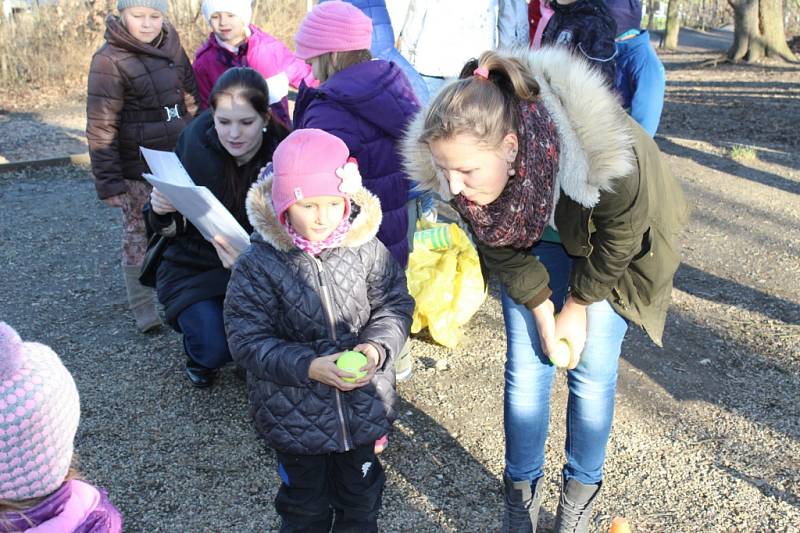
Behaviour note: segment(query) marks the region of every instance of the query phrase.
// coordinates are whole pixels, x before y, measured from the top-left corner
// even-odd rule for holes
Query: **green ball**
[[[355,374],[355,377],[342,377],[343,381],[351,383],[367,374],[363,371],[358,371],[361,367],[365,366],[368,362],[367,358],[361,352],[353,351],[344,351],[336,361],[337,367],[342,370]]]
[[[563,338],[558,340],[555,348],[551,354],[550,352],[550,360],[552,364],[558,368],[567,368],[570,362],[572,349],[570,342],[566,339]]]

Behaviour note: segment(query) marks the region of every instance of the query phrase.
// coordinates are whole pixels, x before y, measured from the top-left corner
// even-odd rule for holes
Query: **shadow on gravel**
[[[755,342],[750,346],[735,342],[718,334],[687,316],[670,312],[663,350],[655,347],[639,329],[629,331],[623,349],[623,358],[653,380],[679,403],[705,402],[718,410],[727,411],[744,426],[752,425],[763,426],[795,443],[800,441],[800,414],[794,392],[800,387],[800,379],[759,352],[759,347]],[[758,448],[749,444],[749,437],[722,417],[709,414],[704,424],[686,422],[681,408],[670,406],[653,396],[649,388],[634,378],[620,378],[619,387],[621,393],[657,416],[658,423],[673,428],[673,439],[689,446],[702,446],[710,457],[711,467],[750,484],[768,496],[796,506],[799,496],[795,482],[796,472],[791,458],[773,447]]]
[[[452,435],[433,418],[406,400],[401,400],[401,417],[397,423],[387,452],[380,457],[386,468],[396,476],[395,488],[389,490],[389,494],[400,488],[408,487],[405,497],[410,501],[402,502],[392,502],[387,494],[384,498],[385,514],[391,516],[398,512],[408,515],[404,521],[389,519],[389,523],[404,523],[403,531],[440,531],[443,523],[459,531],[493,531],[499,529],[499,520],[502,514],[502,482],[478,460],[473,457]],[[543,509],[540,515],[540,524],[545,525],[552,521],[553,515]],[[494,528],[485,523],[486,514],[496,517],[497,521]],[[425,513],[439,516],[439,520],[435,522],[425,518]]]
[[[679,157],[686,157],[693,160],[699,164],[722,172],[729,173],[741,178],[794,194],[800,194],[800,181],[796,181],[774,174],[743,165],[730,158],[712,154],[677,144],[666,138],[659,136],[657,140],[662,152]]]
[[[33,160],[65,156],[88,152],[85,140],[85,131],[72,128],[67,128],[47,123],[39,113],[17,112],[10,112],[0,107],[0,163]]]
[[[675,288],[682,290],[699,298],[737,307],[765,315],[771,319],[789,324],[800,324],[800,305],[774,296],[767,293],[709,273],[682,262],[675,278]]]

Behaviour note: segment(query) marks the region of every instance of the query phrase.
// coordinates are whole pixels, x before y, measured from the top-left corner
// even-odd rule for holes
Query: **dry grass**
[[[85,93],[89,62],[94,51],[103,43],[104,21],[107,13],[115,13],[116,0],[61,0],[57,6],[42,7],[30,12],[19,13],[11,19],[0,18],[0,108],[13,109],[20,107],[26,108],[81,96]],[[255,4],[254,23],[293,48],[293,35],[306,10],[306,0],[257,0]],[[209,29],[200,12],[200,0],[170,0],[170,22],[176,26],[187,54],[192,57],[196,49],[207,37]]]

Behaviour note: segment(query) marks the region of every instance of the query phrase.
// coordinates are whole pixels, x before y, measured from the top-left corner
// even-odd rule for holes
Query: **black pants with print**
[[[275,500],[275,507],[282,520],[281,533],[329,533],[333,521],[333,531],[337,533],[368,533],[377,532],[377,517],[381,504],[385,478],[383,469],[374,452],[374,444],[370,443],[345,453],[334,453],[323,455],[294,455],[277,452],[278,466],[282,482]]]

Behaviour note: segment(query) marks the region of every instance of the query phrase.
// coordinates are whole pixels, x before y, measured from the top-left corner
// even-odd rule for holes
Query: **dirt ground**
[[[592,530],[605,532],[613,515],[627,515],[637,532],[800,532],[800,152],[800,69],[797,65],[709,66],[717,52],[686,46],[661,56],[668,71],[667,100],[657,140],[692,204],[692,220],[685,234],[683,264],[678,272],[663,350],[652,345],[640,331],[630,330],[623,349],[614,430],[609,444],[604,487],[596,504]],[[119,215],[96,202],[86,168],[56,167],[1,174],[0,318],[17,327],[24,338],[51,344],[74,374],[82,396],[83,417],[76,444],[85,476],[106,488],[124,513],[128,531],[274,531],[277,523],[271,504],[278,483],[272,454],[258,442],[249,424],[244,384],[229,370],[211,391],[191,391],[180,374],[182,355],[178,334],[164,330],[154,336],[137,335],[125,309],[118,259]],[[414,378],[398,387],[404,401],[397,430],[383,459],[389,476],[380,527],[386,531],[484,532],[499,528],[503,458],[502,391],[505,341],[499,304],[494,291],[468,327],[463,345],[454,351],[438,347],[423,334],[412,341],[417,363]],[[82,101],[55,107],[0,110],[0,156],[12,161],[84,152]],[[542,527],[547,532],[555,511],[559,468],[563,460],[565,381],[562,375],[555,385]],[[732,148],[742,145],[756,158],[732,158]]]

